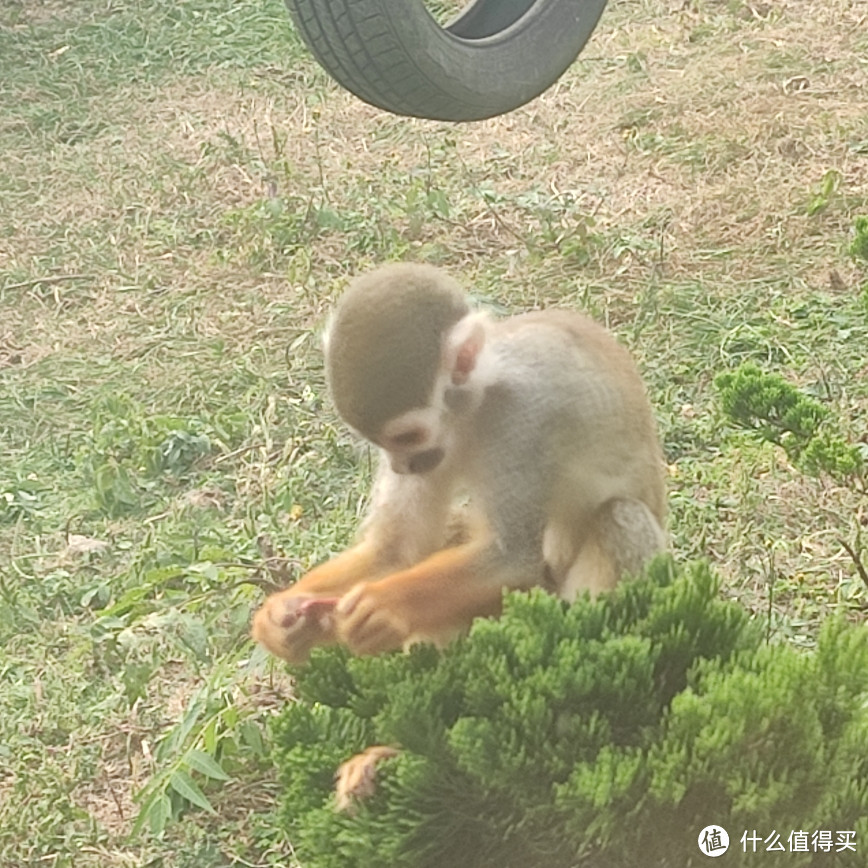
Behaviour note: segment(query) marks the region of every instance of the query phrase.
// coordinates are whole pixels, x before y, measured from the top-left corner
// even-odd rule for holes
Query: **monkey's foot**
[[[338,597],[318,597],[294,592],[290,589],[269,596],[254,617],[252,627],[253,638],[273,654],[292,663],[306,662],[313,647],[324,644],[332,644],[335,640],[335,628],[334,611],[338,601]]]
[[[399,751],[393,747],[379,745],[371,747],[342,764],[336,774],[336,810],[354,813],[358,801],[370,797],[374,794],[377,765],[382,760],[398,755]]]

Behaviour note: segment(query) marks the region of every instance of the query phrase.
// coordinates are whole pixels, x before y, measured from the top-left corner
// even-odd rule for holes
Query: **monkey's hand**
[[[306,662],[312,648],[318,645],[329,644],[336,642],[334,610],[338,601],[338,597],[324,597],[298,592],[294,587],[270,596],[255,614],[252,626],[252,637],[273,654],[295,664]]]
[[[404,608],[399,597],[390,592],[390,588],[383,582],[358,584],[340,599],[335,611],[337,638],[355,654],[373,654],[401,648],[408,643],[415,631],[412,622],[412,613]]]
[[[416,642],[429,642],[442,646],[467,629],[474,617],[500,614],[503,583],[480,576],[479,549],[472,544],[439,552],[410,568],[377,581],[355,586],[341,598],[335,610],[336,637],[356,654],[373,654],[408,646]]]
[[[313,569],[289,588],[268,597],[253,619],[252,636],[273,654],[293,663],[305,663],[313,646],[336,643],[335,626],[335,606],[340,597],[359,582],[382,574],[386,568],[381,564],[377,549],[362,543]]]

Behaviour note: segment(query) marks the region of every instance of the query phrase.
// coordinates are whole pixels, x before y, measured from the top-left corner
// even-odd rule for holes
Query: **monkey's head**
[[[336,408],[346,423],[387,452],[392,468],[399,473],[425,473],[439,466],[451,447],[448,417],[473,405],[469,380],[484,344],[485,332],[482,316],[471,312],[462,289],[449,276],[432,266],[408,263],[383,266],[352,281],[336,308],[326,336],[326,366],[329,385]]]

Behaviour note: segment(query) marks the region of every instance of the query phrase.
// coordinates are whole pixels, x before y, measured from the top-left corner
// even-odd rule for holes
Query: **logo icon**
[[[701,852],[710,857],[715,858],[727,852],[729,845],[729,835],[721,826],[709,825],[701,830],[698,837],[698,844]]]

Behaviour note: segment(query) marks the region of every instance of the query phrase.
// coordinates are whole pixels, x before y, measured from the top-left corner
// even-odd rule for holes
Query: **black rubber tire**
[[[420,0],[285,0],[295,23],[321,65],[342,85],[364,101],[396,114],[441,120],[458,121],[478,120],[511,111],[537,96],[557,80],[577,56],[592,33],[607,0],[474,0],[455,20],[441,27]]]

